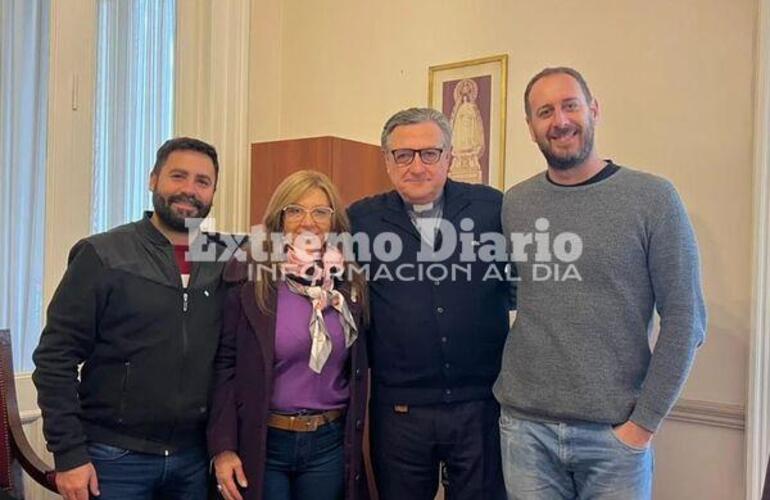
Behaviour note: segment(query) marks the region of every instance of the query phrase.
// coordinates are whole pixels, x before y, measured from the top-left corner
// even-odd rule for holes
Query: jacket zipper
[[[119,422],[123,423],[126,406],[127,391],[130,374],[131,362],[127,360],[124,364],[124,375],[122,383],[121,394],[120,407],[119,418]]]
[[[180,386],[178,390],[178,394],[181,395],[183,391],[181,385],[183,384],[185,363],[188,347],[188,342],[187,321],[189,306],[189,294],[186,288],[182,288],[182,295],[182,352],[180,370]],[[182,405],[181,400],[177,396],[175,405],[177,415],[174,419],[169,431],[168,439],[171,440],[174,436],[178,421],[178,416],[181,411]],[[164,450],[165,455],[168,455],[169,450]]]
[[[187,291],[184,291],[182,295],[183,301],[182,312],[183,310],[182,327],[183,355],[183,358],[186,357],[188,346],[187,320],[187,314],[189,306],[189,295]]]

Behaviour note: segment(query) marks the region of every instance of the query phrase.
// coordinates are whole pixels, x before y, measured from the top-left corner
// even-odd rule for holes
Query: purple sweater
[[[312,311],[309,298],[292,293],[284,283],[278,286],[275,345],[274,386],[271,401],[271,411],[294,412],[302,409],[321,410],[344,408],[347,404],[349,397],[349,390],[346,367],[350,351],[345,348],[344,335],[338,312],[329,306],[324,312],[324,320],[332,341],[332,352],[320,374],[316,374],[308,366],[310,356],[311,342],[309,323]]]

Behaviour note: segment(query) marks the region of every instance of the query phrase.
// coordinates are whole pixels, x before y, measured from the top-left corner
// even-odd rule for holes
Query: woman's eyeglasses
[[[317,223],[326,223],[331,221],[334,211],[331,207],[317,207],[308,209],[298,205],[288,205],[282,209],[284,220],[293,222],[303,220],[308,213],[312,220]]]

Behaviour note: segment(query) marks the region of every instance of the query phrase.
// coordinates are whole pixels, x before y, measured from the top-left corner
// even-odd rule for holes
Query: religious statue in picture
[[[455,180],[472,183],[481,183],[483,178],[480,160],[485,148],[484,131],[484,126],[479,108],[476,102],[479,90],[475,81],[471,79],[462,79],[456,85],[453,93],[454,97],[454,104],[450,118],[453,135],[453,160],[450,172],[450,177]]]

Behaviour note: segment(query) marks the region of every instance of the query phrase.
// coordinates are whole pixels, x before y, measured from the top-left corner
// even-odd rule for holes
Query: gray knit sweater
[[[560,187],[550,183],[542,173],[513,187],[505,195],[502,212],[503,229],[506,235],[514,232],[513,255],[519,278],[517,317],[505,345],[501,372],[493,389],[498,401],[522,417],[546,421],[581,421],[616,424],[630,420],[654,432],[677,399],[692,364],[695,352],[705,337],[706,315],[701,286],[699,258],[693,229],[681,201],[673,186],[667,180],[623,167],[613,175],[597,183],[574,187]],[[660,333],[653,353],[648,345],[654,308],[661,317]]]

